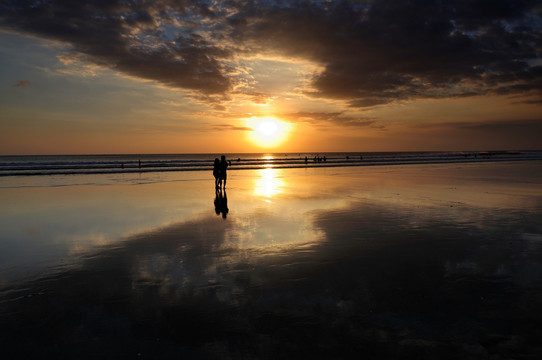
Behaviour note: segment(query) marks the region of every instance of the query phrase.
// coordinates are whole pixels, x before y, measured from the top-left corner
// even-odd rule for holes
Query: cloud
[[[542,130],[542,119],[515,119],[511,120],[480,121],[458,122],[453,122],[431,123],[417,124],[416,127],[421,128],[448,129],[456,129],[474,131],[498,131],[504,134],[516,131],[520,134],[526,134],[525,130],[529,129],[529,131],[539,134]]]
[[[173,21],[190,17],[195,21],[202,17],[202,6],[192,4],[188,1],[162,1],[158,2],[142,1],[135,4],[119,0],[78,2],[55,1],[41,2],[18,0],[4,2],[0,7],[0,23],[2,27],[57,40],[71,44],[76,52],[86,55],[89,61],[121,72],[133,76],[156,81],[171,87],[195,90],[205,95],[220,94],[228,91],[231,85],[229,79],[224,76],[221,65],[218,59],[229,56],[228,51],[210,43],[194,32],[187,28],[168,30]]]
[[[271,95],[266,93],[258,92],[253,91],[253,92],[248,91],[250,92],[237,91],[236,93],[240,95],[243,95],[248,97],[252,103],[262,105],[264,105],[273,100]]]
[[[538,105],[542,105],[542,99],[534,99],[532,100],[527,100],[519,102],[515,102],[517,103],[530,104]]]
[[[253,131],[255,130],[249,127],[239,126],[238,126],[227,124],[217,124],[219,125],[215,125],[214,128],[222,131],[223,130],[245,131]]]
[[[532,119],[511,119],[488,121],[452,122],[421,124],[417,124],[417,128],[424,131],[425,134],[437,134],[436,136],[428,135],[428,136],[440,139],[439,135],[446,134],[449,139],[464,139],[475,138],[488,149],[502,147],[511,149],[515,148],[521,150],[538,149],[540,146],[540,135],[542,132],[542,119],[538,118]]]
[[[377,118],[367,117],[344,116],[342,112],[295,112],[297,113],[282,114],[281,118],[287,119],[293,122],[308,122],[314,124],[330,124],[342,126],[367,127],[378,128],[383,129],[384,127],[378,123]]]
[[[418,0],[406,2],[390,0],[360,2],[336,2],[328,7],[302,6],[291,8],[270,7],[263,9],[247,21],[235,23],[237,37],[262,48],[272,48],[290,56],[308,58],[323,65],[325,69],[313,77],[314,96],[349,100],[352,107],[367,107],[399,100],[419,98],[439,98],[502,92],[519,93],[534,92],[540,97],[542,76],[533,62],[537,60],[542,44],[540,9],[530,1],[488,1],[484,0],[466,1],[434,1]]]
[[[26,80],[19,80],[11,87],[27,87],[31,85],[31,82]]]
[[[168,86],[196,92],[201,100],[216,104],[216,109],[225,109],[221,104],[233,93],[242,71],[236,71],[236,58],[272,55],[315,62],[322,70],[313,75],[307,94],[314,97],[345,100],[351,107],[362,108],[403,100],[481,95],[488,94],[542,96],[542,73],[539,54],[542,48],[542,6],[531,0],[434,0],[298,1],[294,2],[268,1],[249,2],[231,1],[220,3],[208,1],[172,0],[127,2],[122,0],[74,2],[55,0],[40,2],[25,0],[6,0],[0,7],[0,27],[62,41],[71,44],[75,52],[83,54],[93,63],[133,76],[153,80]]]

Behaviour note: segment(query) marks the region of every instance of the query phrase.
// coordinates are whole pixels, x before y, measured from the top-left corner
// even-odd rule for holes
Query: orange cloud
[[[25,87],[30,86],[31,82],[26,80],[19,80],[19,81],[15,83],[12,87]]]

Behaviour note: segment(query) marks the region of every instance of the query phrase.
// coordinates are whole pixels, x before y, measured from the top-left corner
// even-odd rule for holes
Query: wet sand
[[[158,178],[101,178],[89,184],[70,177],[68,186],[1,188],[0,193],[11,205],[1,208],[6,230],[3,234],[4,271],[0,305],[0,352],[3,358],[141,358],[160,359],[183,358],[235,359],[244,358],[494,359],[541,358],[542,312],[542,164],[535,162],[349,168],[230,171],[226,193],[215,193],[212,179],[200,174],[168,174]],[[10,247],[8,236],[17,236],[19,228],[27,232],[16,241],[38,248],[44,259],[33,267],[27,265],[32,253]]]

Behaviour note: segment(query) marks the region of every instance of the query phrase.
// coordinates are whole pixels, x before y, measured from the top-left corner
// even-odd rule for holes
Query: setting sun
[[[275,121],[269,120],[271,121],[265,121],[261,122],[256,130],[257,131],[263,136],[268,137],[275,135],[278,129],[277,125]]]
[[[291,124],[280,120],[271,116],[266,117],[253,117],[248,120],[248,126],[254,130],[249,133],[250,141],[260,147],[269,148],[277,146],[284,142],[289,136],[291,129]]]

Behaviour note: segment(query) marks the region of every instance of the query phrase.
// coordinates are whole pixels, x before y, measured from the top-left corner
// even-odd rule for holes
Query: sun
[[[261,136],[266,137],[271,137],[275,135],[278,129],[278,127],[276,121],[272,120],[267,120],[260,122],[256,130]]]
[[[250,132],[249,137],[250,141],[256,145],[263,148],[270,148],[278,146],[287,140],[291,130],[291,124],[288,123],[271,116],[267,116],[265,117],[253,117],[248,120],[248,126],[254,130]]]

